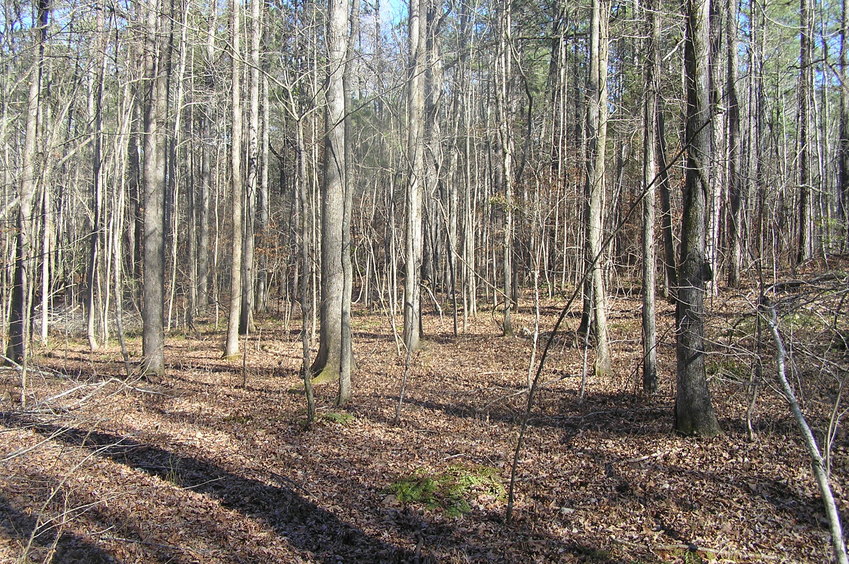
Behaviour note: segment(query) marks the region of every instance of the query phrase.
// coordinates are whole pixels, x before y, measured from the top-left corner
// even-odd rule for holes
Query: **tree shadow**
[[[67,445],[97,451],[98,455],[216,499],[223,506],[264,522],[294,547],[311,552],[317,561],[335,564],[341,560],[351,562],[412,562],[425,561],[421,555],[375,538],[354,526],[341,520],[332,513],[305,499],[285,483],[285,478],[279,477],[277,487],[237,475],[209,462],[178,454],[161,448],[109,433],[39,423],[11,413],[0,413],[0,418],[6,425],[31,429],[44,436]]]
[[[537,400],[527,423],[533,427],[563,429],[567,434],[566,442],[579,430],[589,430],[608,433],[618,436],[638,436],[647,438],[672,432],[672,412],[667,403],[642,398],[629,393],[589,394],[579,403],[575,397],[570,397],[568,406],[563,404],[568,400],[560,400],[556,406],[543,409]],[[443,413],[450,416],[489,422],[493,421],[513,425],[520,423],[527,396],[520,393],[522,388],[518,385],[510,397],[522,399],[515,408],[491,402],[482,406],[480,402],[453,401],[449,403],[428,399],[419,399],[409,396],[404,399],[405,404]],[[397,401],[397,397],[385,396],[386,400]],[[550,415],[543,411],[553,411],[559,415]]]
[[[34,561],[48,558],[55,541],[55,550],[50,561],[55,562],[87,562],[92,564],[109,563],[114,562],[114,558],[95,545],[75,534],[67,531],[58,532],[59,538],[54,537],[56,533],[51,527],[41,527],[36,517],[27,514],[14,507],[6,497],[0,495],[0,529],[7,538],[14,538],[19,540],[22,549],[33,538],[29,558]]]

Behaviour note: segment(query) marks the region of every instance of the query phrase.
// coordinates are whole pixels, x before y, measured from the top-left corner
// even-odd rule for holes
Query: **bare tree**
[[[846,236],[849,232],[849,215],[847,208],[849,204],[849,87],[847,71],[847,52],[849,48],[847,34],[849,30],[849,14],[847,14],[847,0],[841,0],[841,13],[839,37],[840,45],[839,65],[840,79],[840,105],[838,155],[837,204],[838,212],[838,218],[843,224],[843,229],[841,246],[845,246],[849,241]]]
[[[813,205],[811,192],[812,188],[811,183],[809,136],[811,91],[812,85],[811,36],[812,19],[809,0],[800,0],[800,61],[798,99],[799,138],[798,142],[799,186],[798,243],[796,262],[800,263],[813,258],[813,234],[812,213]]]
[[[241,319],[243,231],[243,200],[244,194],[241,161],[242,118],[241,99],[241,50],[240,46],[241,26],[241,6],[238,0],[232,0],[230,5],[231,9],[231,78],[232,82],[231,91],[232,128],[231,143],[231,209],[233,230],[231,252],[230,297],[228,325],[224,353],[224,357],[231,357],[239,353],[239,326]]]
[[[602,233],[604,222],[605,164],[607,137],[608,105],[608,87],[607,83],[608,69],[610,0],[593,0],[592,7],[590,65],[588,84],[588,115],[587,126],[588,156],[586,180],[589,199],[587,214],[587,263],[591,271],[588,278],[589,300],[584,300],[591,310],[584,313],[588,319],[592,318],[591,326],[595,336],[595,360],[594,371],[596,375],[604,375],[610,372],[609,344],[607,320],[607,299],[604,278],[604,263],[602,243]]]
[[[30,321],[30,300],[33,275],[31,266],[34,229],[32,215],[37,173],[37,139],[39,124],[39,112],[42,99],[42,79],[49,14],[49,0],[39,0],[37,7],[37,19],[32,29],[35,49],[35,56],[32,63],[26,111],[24,142],[17,208],[17,233],[15,237],[14,268],[9,325],[9,339],[7,357],[22,366],[21,377],[21,403],[26,404],[27,386],[27,371],[26,366]]]
[[[327,80],[325,92],[325,135],[324,176],[321,193],[321,290],[319,351],[312,367],[315,383],[334,381],[340,379],[343,351],[343,324],[342,319],[344,295],[343,239],[346,189],[345,142],[345,100],[344,77],[347,53],[349,9],[347,0],[330,0],[327,33]]]
[[[710,0],[687,0],[686,9],[685,66],[687,94],[687,123],[686,131],[687,147],[680,257],[678,279],[676,316],[677,332],[676,354],[677,362],[677,389],[675,405],[675,428],[680,434],[710,436],[720,433],[720,429],[714,413],[705,373],[704,344],[704,302],[706,283],[711,277],[706,251],[707,196],[710,190],[711,124],[709,93],[709,24]]]
[[[655,150],[657,142],[657,115],[659,103],[658,81],[661,61],[658,46],[660,39],[660,23],[656,11],[657,1],[649,0],[645,5],[647,30],[645,75],[646,93],[644,105],[643,176],[645,193],[643,197],[643,221],[642,230],[643,244],[642,297],[643,301],[642,322],[643,354],[643,391],[650,395],[657,392],[658,383],[656,361],[655,284],[656,272],[655,231],[655,204],[657,169]]]
[[[254,295],[256,230],[255,226],[257,214],[256,204],[258,200],[261,169],[260,138],[260,100],[261,84],[260,47],[264,30],[263,17],[263,0],[251,0],[251,23],[249,113],[247,159],[247,193],[244,217],[245,223],[243,246],[242,279],[242,298],[239,334],[248,334],[253,323]]]
[[[156,3],[149,7],[147,18],[146,65],[147,92],[145,111],[144,163],[144,212],[143,331],[143,372],[151,377],[164,375],[164,209],[166,137],[165,124],[168,99],[167,82],[167,48],[162,38],[167,25],[167,16],[162,5]]]
[[[500,178],[504,195],[503,256],[503,275],[504,307],[502,331],[505,336],[512,335],[514,331],[511,316],[513,305],[513,232],[514,228],[513,207],[514,180],[513,147],[513,133],[510,124],[510,86],[512,71],[513,48],[512,41],[512,10],[510,2],[504,2],[499,10],[499,33],[498,52],[496,62],[496,94],[498,118],[498,135],[500,143],[501,161]]]
[[[734,288],[739,284],[743,257],[744,182],[742,167],[742,157],[740,133],[740,107],[737,83],[739,79],[738,64],[737,25],[738,27],[737,6],[738,0],[726,0],[726,87],[727,109],[726,117],[727,123],[728,165],[728,188],[730,204],[728,234],[730,252],[728,274],[728,284]]]
[[[407,149],[409,164],[409,173],[406,197],[406,226],[404,308],[404,341],[409,352],[418,350],[420,337],[420,273],[422,258],[422,185],[424,181],[424,123],[426,40],[427,34],[426,11],[426,0],[411,0],[409,8],[409,27],[410,73],[408,85]]]

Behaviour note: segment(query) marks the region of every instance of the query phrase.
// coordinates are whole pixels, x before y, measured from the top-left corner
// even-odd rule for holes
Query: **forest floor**
[[[451,318],[430,312],[425,317],[426,344],[413,360],[400,422],[393,422],[404,365],[386,315],[357,309],[353,322],[356,362],[353,402],[345,409],[334,408],[335,384],[317,387],[318,420],[305,429],[305,399],[298,389],[301,358],[298,325],[264,317],[243,346],[244,358],[221,359],[222,331],[197,324],[198,332],[170,336],[166,345],[167,375],[160,383],[126,379],[117,345],[91,354],[83,339],[59,336],[32,361],[30,399],[27,409],[15,402],[19,375],[10,369],[0,373],[0,560],[89,562],[823,562],[831,558],[824,513],[808,461],[786,404],[769,385],[760,386],[751,419],[753,438],[749,436],[746,413],[750,403],[752,295],[725,291],[711,303],[709,374],[715,405],[724,434],[710,440],[678,437],[672,432],[674,371],[673,307],[663,303],[658,317],[660,392],[650,399],[641,394],[640,296],[620,296],[611,301],[612,375],[604,379],[588,378],[583,399],[579,398],[585,350],[573,341],[578,319],[570,315],[550,351],[519,462],[513,523],[505,524],[506,488],[526,394],[534,315],[526,306],[516,316],[518,336],[504,338],[490,312],[480,313],[460,336],[453,336]],[[828,421],[834,390],[821,370],[805,380],[797,376],[804,407],[818,429]],[[848,514],[849,445],[841,432],[831,448],[831,478],[841,512]],[[543,302],[541,325],[544,342],[564,299]],[[130,353],[139,354],[140,338],[129,338]]]

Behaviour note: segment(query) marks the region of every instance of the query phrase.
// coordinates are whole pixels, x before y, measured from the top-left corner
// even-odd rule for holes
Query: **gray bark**
[[[715,416],[706,380],[704,352],[704,302],[706,283],[710,276],[706,252],[707,196],[710,190],[711,122],[709,95],[709,16],[710,0],[686,0],[685,72],[687,90],[686,169],[681,236],[681,255],[679,266],[676,311],[676,327],[677,391],[675,405],[675,430],[684,435],[712,436],[721,432]]]
[[[165,124],[168,95],[166,84],[166,49],[161,38],[167,19],[162,7],[157,3],[151,7],[148,15],[147,62],[148,97],[145,111],[144,162],[144,194],[143,198],[144,218],[143,242],[144,246],[143,297],[143,370],[146,375],[159,377],[164,374],[164,217],[165,165],[166,139]]]
[[[811,189],[810,156],[809,142],[810,106],[812,82],[811,39],[811,19],[810,0],[800,0],[800,74],[798,94],[799,126],[798,156],[799,166],[799,188],[798,243],[796,262],[800,263],[811,259],[813,255],[813,237]]]
[[[243,199],[244,193],[241,163],[242,116],[241,103],[241,51],[240,47],[241,7],[237,0],[232,0],[230,4],[231,10],[231,55],[232,61],[231,74],[232,78],[231,95],[232,124],[231,145],[231,209],[233,230],[231,252],[230,295],[228,325],[224,353],[224,357],[231,357],[239,353],[239,327],[241,316],[243,229]]]
[[[643,246],[642,338],[643,342],[643,389],[646,394],[651,395],[656,393],[658,388],[656,358],[655,287],[656,262],[654,225],[655,221],[655,204],[657,168],[655,153],[657,130],[656,114],[659,100],[658,83],[660,68],[660,53],[658,47],[660,36],[659,19],[655,13],[656,1],[648,0],[646,7],[648,34],[646,45],[646,62],[645,82],[647,89],[644,110],[644,145],[643,165],[644,185],[642,226]]]
[[[587,131],[588,149],[587,184],[589,199],[587,214],[587,261],[591,271],[588,279],[592,326],[595,333],[595,358],[594,371],[597,376],[609,373],[610,365],[607,317],[607,300],[604,277],[604,251],[602,247],[604,214],[605,168],[605,151],[607,139],[608,99],[607,73],[609,48],[608,44],[610,0],[594,0],[592,10],[590,68],[588,84],[588,112]]]
[[[422,186],[424,182],[424,118],[425,86],[424,82],[426,49],[426,0],[411,0],[409,9],[410,65],[410,75],[408,87],[408,132],[407,145],[410,170],[407,187],[406,203],[405,275],[404,298],[404,340],[408,351],[418,350],[420,337],[420,274],[423,250],[422,229]]]
[[[330,0],[327,34],[328,62],[327,86],[325,93],[325,136],[324,179],[321,189],[321,292],[319,349],[312,368],[316,383],[339,380],[342,358],[342,317],[344,286],[344,274],[342,262],[343,246],[343,226],[345,206],[345,106],[344,75],[347,50],[348,14],[347,0]]]

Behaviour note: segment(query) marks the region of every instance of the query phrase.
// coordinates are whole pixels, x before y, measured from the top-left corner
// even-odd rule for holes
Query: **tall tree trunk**
[[[15,238],[15,253],[10,312],[9,339],[7,357],[23,366],[21,377],[21,403],[26,404],[27,384],[26,364],[27,346],[29,338],[30,316],[29,299],[32,280],[31,253],[34,230],[32,218],[32,209],[35,193],[37,170],[37,140],[39,125],[39,109],[42,97],[41,88],[44,60],[44,52],[49,14],[49,4],[47,0],[39,0],[38,5],[37,23],[32,30],[36,53],[31,69],[30,84],[26,110],[26,117],[19,198],[17,212],[17,234]]]
[[[742,169],[742,155],[740,135],[740,106],[737,88],[738,76],[738,47],[737,43],[738,9],[738,0],[727,0],[726,11],[726,67],[727,127],[728,161],[728,188],[730,204],[728,243],[729,248],[728,283],[731,287],[737,287],[739,283],[743,257],[744,188]]]
[[[512,25],[511,4],[507,2],[500,7],[500,28],[496,78],[496,91],[498,118],[498,129],[501,158],[501,169],[499,177],[503,186],[504,197],[503,250],[503,286],[504,294],[503,335],[510,336],[514,333],[511,315],[513,304],[513,268],[512,264],[513,242],[513,175],[513,142],[510,124],[510,102],[511,91],[510,86],[512,70]]]
[[[87,333],[89,348],[93,351],[98,348],[96,330],[98,277],[100,270],[100,254],[102,233],[103,199],[103,174],[102,157],[103,135],[103,105],[105,61],[106,56],[104,26],[104,9],[101,5],[97,10],[98,61],[93,84],[94,125],[92,159],[92,189],[91,198],[92,227],[90,236],[89,261],[86,279],[86,299]]]
[[[245,211],[245,232],[243,242],[242,290],[239,333],[246,334],[252,329],[255,289],[254,283],[255,263],[255,235],[256,203],[259,190],[260,172],[260,94],[261,88],[260,47],[264,28],[263,19],[263,0],[251,0],[251,17],[252,25],[250,55],[250,76],[248,140],[247,157],[247,193]]]
[[[423,248],[422,233],[422,186],[424,182],[424,123],[426,35],[426,0],[411,0],[409,7],[410,75],[408,85],[408,100],[407,145],[410,167],[406,197],[406,223],[404,307],[404,338],[407,349],[412,352],[418,349],[420,336],[420,280]]]
[[[348,20],[348,0],[330,0],[327,31],[328,67],[325,114],[325,136],[324,179],[321,189],[321,292],[319,349],[311,371],[315,374],[314,384],[338,380],[341,373],[343,338],[342,310],[344,297],[343,240],[346,188],[345,165],[345,99],[344,78],[347,50]]]
[[[644,139],[643,170],[644,180],[642,236],[643,240],[643,290],[642,295],[643,389],[646,394],[651,395],[657,392],[655,301],[655,278],[656,268],[654,224],[655,220],[655,188],[657,177],[657,168],[655,154],[657,130],[656,114],[659,103],[658,83],[661,63],[658,46],[660,39],[660,27],[656,9],[657,1],[649,0],[645,6],[647,19],[648,37],[646,44],[646,61],[645,82],[647,89],[644,107]]]
[[[164,374],[164,211],[166,134],[165,125],[168,92],[166,86],[166,48],[161,38],[167,22],[164,6],[155,3],[149,10],[147,18],[148,23],[147,54],[147,102],[145,111],[144,164],[144,220],[143,323],[143,370],[146,375],[159,377]]]
[[[360,0],[352,0],[350,8],[350,17],[346,22],[346,34],[349,22],[351,27],[345,55],[347,63],[343,75],[343,84],[345,103],[344,133],[346,141],[345,146],[345,176],[342,233],[342,249],[343,293],[341,319],[341,346],[339,387],[336,405],[343,406],[351,400],[351,374],[353,366],[353,360],[351,320],[351,307],[353,287],[353,278],[351,230],[351,218],[355,183],[353,166],[351,120],[352,105],[351,100],[353,89],[352,81],[358,79],[355,72],[357,66],[353,62],[356,55],[354,46],[358,33]]]
[[[598,377],[610,372],[610,364],[607,319],[607,300],[604,277],[605,251],[602,247],[604,220],[604,199],[606,164],[605,158],[607,138],[608,100],[607,74],[609,45],[608,46],[610,4],[609,0],[593,0],[591,30],[590,70],[588,84],[588,105],[587,138],[588,142],[587,187],[589,198],[587,210],[587,263],[590,269],[588,278],[590,290],[587,314],[592,316],[592,329],[595,335],[595,357],[594,372]]]
[[[200,190],[197,215],[198,231],[197,257],[199,307],[205,308],[210,302],[211,297],[210,286],[210,268],[209,264],[210,254],[210,200],[213,189],[212,160],[212,153],[215,148],[210,143],[213,131],[213,117],[209,108],[200,109],[201,120],[200,129],[202,137],[200,146],[201,150]],[[207,39],[205,47],[204,65],[206,88],[212,88],[213,67],[215,58],[215,31],[217,24],[217,16],[216,3],[212,2],[210,6],[210,23],[207,29]]]
[[[267,231],[270,219],[269,162],[269,150],[270,146],[269,133],[270,114],[268,78],[263,74],[262,81],[262,118],[261,149],[261,164],[260,177],[257,198],[257,218],[256,233],[261,251],[257,264],[256,311],[265,312],[268,307],[269,261],[265,247],[266,241],[271,235]]]
[[[839,62],[840,82],[840,107],[839,130],[837,198],[838,218],[842,225],[841,240],[841,248],[845,248],[849,242],[849,206],[849,86],[847,72],[847,33],[849,33],[849,15],[847,8],[847,0],[842,0],[841,5],[840,36],[840,58]]]
[[[239,327],[241,318],[243,233],[243,203],[244,193],[241,162],[242,144],[241,75],[241,50],[240,46],[241,30],[241,3],[237,0],[232,0],[230,4],[231,12],[231,77],[232,82],[231,91],[232,131],[231,136],[231,208],[233,232],[232,236],[229,313],[227,332],[224,353],[224,357],[231,357],[239,353]]]
[[[811,259],[813,255],[813,236],[810,161],[809,139],[810,105],[812,83],[811,38],[811,19],[810,0],[800,0],[800,74],[798,94],[799,126],[798,156],[799,166],[799,204],[798,227],[798,244],[796,262],[800,263]]]
[[[686,130],[687,148],[681,241],[681,256],[679,264],[676,316],[677,338],[676,348],[677,368],[677,390],[675,406],[675,430],[684,435],[712,436],[721,432],[714,413],[706,379],[704,353],[704,302],[706,282],[710,277],[706,253],[707,196],[710,190],[711,134],[711,123],[709,92],[709,20],[710,0],[686,0],[685,72],[687,91],[687,125]]]

